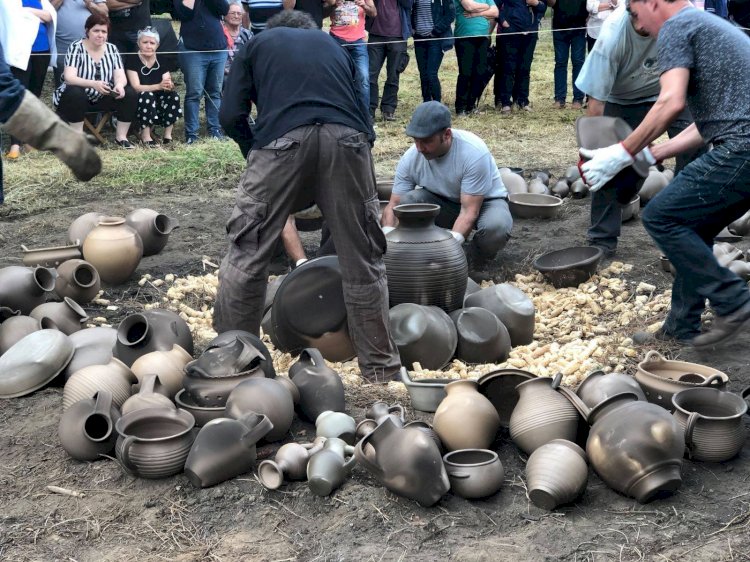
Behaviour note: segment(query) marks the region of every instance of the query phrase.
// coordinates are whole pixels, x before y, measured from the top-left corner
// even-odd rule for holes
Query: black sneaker
[[[750,325],[750,300],[733,313],[720,317],[718,316],[714,318],[712,326],[710,330],[697,336],[692,339],[692,345],[697,349],[701,349],[712,348],[716,346],[727,342],[734,338],[742,330]]]
[[[124,149],[131,150],[136,148],[128,139],[125,139],[121,140],[115,140],[115,144],[121,148]]]
[[[394,113],[390,112],[382,112],[382,116],[384,121],[395,121],[396,119]]]

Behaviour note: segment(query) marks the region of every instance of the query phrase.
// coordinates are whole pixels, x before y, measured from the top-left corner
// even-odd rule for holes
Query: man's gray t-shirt
[[[412,190],[418,185],[438,195],[458,203],[462,194],[482,196],[486,198],[498,198],[507,196],[507,191],[503,183],[495,160],[484,142],[476,135],[468,131],[452,129],[453,138],[451,147],[447,154],[439,158],[428,160],[418,152],[415,145],[411,146],[401,158],[397,166],[394,181],[393,194],[402,195]]]
[[[712,14],[689,7],[684,9],[664,23],[657,40],[659,64],[662,73],[675,68],[688,68],[690,73],[687,95],[688,106],[701,135],[706,142],[720,143],[727,142],[736,147],[750,148],[750,38],[727,21]]]
[[[84,25],[88,17],[92,15],[86,6],[84,0],[64,0],[57,11],[56,43],[57,43],[58,54],[64,57],[70,44],[84,37],[85,32]],[[107,0],[92,0],[96,4],[105,3]]]

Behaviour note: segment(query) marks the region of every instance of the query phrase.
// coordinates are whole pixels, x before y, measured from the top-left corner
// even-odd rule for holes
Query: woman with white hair
[[[137,41],[138,53],[126,57],[125,66],[129,82],[138,95],[136,120],[140,128],[140,140],[144,146],[153,148],[160,144],[152,138],[152,131],[155,126],[164,126],[162,145],[169,145],[172,141],[173,125],[182,114],[179,94],[175,91],[169,68],[161,65],[156,53],[160,40],[159,33],[150,26],[138,32]]]

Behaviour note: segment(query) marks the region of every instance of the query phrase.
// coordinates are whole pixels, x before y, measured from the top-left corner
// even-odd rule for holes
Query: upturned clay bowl
[[[412,380],[409,376],[407,369],[403,366],[400,372],[401,376],[401,380],[406,387],[410,395],[412,408],[419,411],[428,412],[435,412],[440,403],[446,397],[445,386],[453,380],[451,379],[435,379],[431,378]]]
[[[511,193],[508,197],[508,204],[511,214],[515,218],[552,218],[558,215],[562,205],[562,200],[557,197],[540,193]]]
[[[105,365],[113,358],[113,349],[117,336],[117,332],[113,327],[99,326],[80,330],[70,335],[69,340],[74,346],[75,352],[72,359],[63,371],[63,375],[67,381],[74,372],[91,365]]]
[[[504,468],[496,452],[484,449],[462,449],[444,455],[443,460],[450,483],[451,491],[458,496],[468,499],[483,498],[494,494],[502,487],[504,476]]]
[[[23,396],[43,387],[55,378],[64,368],[73,356],[74,349],[67,336],[58,330],[45,329],[28,334],[0,357],[0,398],[10,398]]]
[[[462,361],[473,364],[486,363],[501,363],[507,359],[511,349],[511,340],[507,329],[494,313],[484,308],[474,307],[468,307],[451,312],[450,316],[455,324],[458,338],[456,357]]]
[[[546,253],[536,259],[533,264],[535,268],[543,274],[556,288],[569,287],[575,287],[586,281],[595,273],[604,251],[600,248],[592,246],[584,246],[567,248]]]
[[[534,338],[535,316],[535,308],[532,300],[522,291],[508,282],[487,287],[465,298],[464,303],[465,308],[478,307],[486,309],[492,312],[506,328],[509,334],[512,346],[531,344]]]

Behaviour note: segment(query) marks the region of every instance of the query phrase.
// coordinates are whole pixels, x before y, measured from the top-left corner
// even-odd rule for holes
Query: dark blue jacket
[[[181,0],[173,0],[176,16],[181,21],[180,36],[186,50],[203,51],[222,50],[227,48],[227,43],[220,19],[228,13],[229,7],[227,0],[196,0],[192,10],[185,7]]]
[[[440,43],[443,51],[450,50],[454,45],[452,25],[455,19],[455,5],[453,0],[432,0],[431,5],[432,18],[433,24],[432,37],[441,38],[445,38]],[[412,15],[411,22],[412,30],[416,29],[416,10],[412,10]]]
[[[536,7],[531,7],[526,4],[526,0],[494,0],[500,12],[498,19],[498,31],[505,32],[513,32],[534,31],[538,30],[540,22],[544,15],[547,8],[546,2],[541,0]],[[503,21],[507,21],[510,27],[505,29],[501,26]]]

